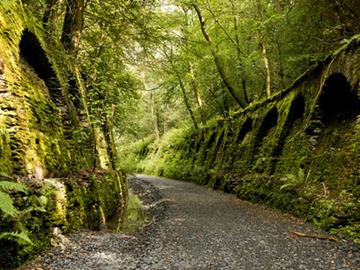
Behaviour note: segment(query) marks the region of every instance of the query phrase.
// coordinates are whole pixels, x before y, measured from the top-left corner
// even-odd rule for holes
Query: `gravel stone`
[[[126,270],[149,270],[176,269],[207,270],[211,269],[232,270],[289,269],[300,270],[345,270],[360,269],[360,246],[350,241],[340,239],[337,242],[312,238],[303,238],[295,236],[291,233],[295,231],[314,234],[327,234],[291,216],[269,208],[237,199],[235,196],[216,191],[191,183],[140,175],[129,179],[129,183],[134,192],[142,199],[150,216],[151,222],[134,235],[119,234],[107,231],[84,231],[68,236],[69,241],[63,250],[55,248],[20,269],[47,269],[58,270],[62,269],[83,270],[89,269]]]

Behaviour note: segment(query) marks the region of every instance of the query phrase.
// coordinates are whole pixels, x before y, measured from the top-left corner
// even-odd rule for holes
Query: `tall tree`
[[[76,55],[80,44],[81,31],[82,31],[84,19],[84,14],[85,8],[87,4],[87,0],[66,0],[66,11],[64,19],[63,30],[61,38],[61,41],[63,45],[68,51],[71,55]]]
[[[216,50],[213,45],[212,40],[206,29],[206,23],[204,18],[198,5],[194,2],[193,1],[192,5],[196,12],[200,24],[201,30],[206,41],[209,46],[212,55],[217,69],[226,88],[238,104],[239,106],[243,108],[247,106],[247,104],[244,98],[240,98],[238,94],[236,89],[233,86],[225,71],[224,67]]]
[[[263,10],[261,0],[257,0],[256,4],[257,8],[257,12],[260,26],[259,25],[258,32],[259,44],[261,51],[265,69],[266,73],[266,83],[265,92],[267,97],[271,97],[271,79],[270,62],[268,54],[267,44],[266,40],[266,36],[261,30],[264,19]]]

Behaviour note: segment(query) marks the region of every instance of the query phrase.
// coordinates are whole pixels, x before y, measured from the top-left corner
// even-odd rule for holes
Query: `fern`
[[[0,171],[0,179],[2,178],[5,179],[9,179],[7,180],[11,179],[9,180],[13,179],[11,176],[5,173]],[[1,132],[0,135],[1,137]]]
[[[281,190],[291,188],[297,187],[304,183],[305,177],[305,173],[303,169],[301,168],[299,168],[297,175],[291,174],[286,175],[285,179],[283,179],[287,182],[280,187]]]
[[[5,214],[10,216],[14,218],[18,216],[20,212],[14,207],[13,202],[11,198],[7,193],[0,191],[0,208],[1,212],[5,213]]]
[[[15,207],[13,202],[10,196],[7,192],[14,191],[18,192],[22,192],[26,194],[28,193],[27,187],[22,184],[6,181],[0,181],[0,213],[4,213],[5,216],[9,216],[14,219],[18,218],[25,211],[20,211]],[[23,245],[28,247],[34,245],[28,236],[26,232],[22,231],[23,232],[0,232],[0,240],[4,239],[17,242],[19,245]],[[29,208],[28,211],[34,210],[34,208]]]
[[[7,192],[10,191],[22,192],[26,194],[28,193],[28,189],[24,184],[7,181],[0,181],[0,190]]]
[[[4,239],[14,241],[21,245],[34,245],[33,243],[25,232],[2,232],[4,233],[0,233],[0,239]]]

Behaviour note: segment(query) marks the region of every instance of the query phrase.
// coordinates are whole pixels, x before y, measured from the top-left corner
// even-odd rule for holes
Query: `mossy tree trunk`
[[[151,113],[152,119],[153,130],[155,135],[156,140],[160,140],[160,134],[159,130],[157,114],[156,111],[154,98],[152,93],[150,93],[149,100],[150,109]]]
[[[61,41],[63,45],[72,55],[76,55],[80,40],[81,33],[83,25],[83,16],[87,1],[83,0],[67,0],[65,17],[64,19],[63,30],[61,38]]]
[[[51,19],[53,16],[54,10],[56,6],[56,4],[60,1],[58,0],[48,0],[46,4],[45,10],[43,18],[43,25],[45,26],[49,25],[47,24],[52,21]]]
[[[193,67],[191,62],[188,63],[189,69],[189,71],[191,79],[191,83],[195,98],[197,103],[198,109],[199,114],[200,122],[203,123],[205,122],[205,118],[202,111],[203,103],[203,101],[199,92],[198,86],[197,84],[196,77],[194,72]]]
[[[265,69],[266,77],[266,81],[265,79],[266,84],[265,89],[266,96],[268,99],[271,95],[271,75],[270,62],[268,54],[267,43],[261,29],[259,29],[257,33],[259,40],[259,47],[260,47],[263,60]],[[257,11],[258,17],[260,24],[263,24],[264,19],[263,12],[263,8],[260,0],[257,0],[256,4],[257,6]]]

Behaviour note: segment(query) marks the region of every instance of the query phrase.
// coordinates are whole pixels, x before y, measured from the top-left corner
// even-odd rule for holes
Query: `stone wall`
[[[84,136],[79,136],[81,132],[87,133],[91,129],[86,119],[80,117],[87,112],[75,110],[74,105],[80,97],[78,82],[66,63],[67,59],[57,60],[66,55],[61,46],[54,44],[50,46],[37,22],[30,16],[28,17],[21,5],[13,1],[13,4],[1,5],[0,10],[2,17],[0,43],[1,47],[0,58],[2,64],[0,94],[1,99],[0,108],[0,124],[2,136],[2,150],[6,155],[1,155],[2,161],[0,167],[0,172],[8,174],[19,174],[39,178],[65,175],[85,165],[91,166],[92,152],[88,146],[92,144],[90,135],[85,142]],[[74,77],[73,85],[69,81]]]
[[[351,41],[319,64],[305,73],[291,86],[268,99],[250,106],[226,118],[217,119],[198,131],[191,130],[159,144],[144,144],[137,152],[137,158],[142,160],[139,164],[139,169],[148,173],[192,181],[235,193],[242,198],[257,201],[262,201],[305,218],[326,229],[334,229],[359,239],[360,223],[360,106],[359,98],[360,94],[360,36],[355,36]]]
[[[4,232],[25,232],[33,242],[33,246],[24,246],[15,241],[0,239],[0,268],[15,265],[32,255],[48,247],[54,239],[53,232],[55,228],[65,232],[70,232],[82,227],[99,228],[110,223],[118,230],[127,197],[126,177],[115,171],[113,165],[114,148],[111,131],[91,125],[86,99],[86,90],[79,70],[73,63],[59,42],[48,37],[43,30],[40,22],[27,12],[19,1],[5,1],[0,4],[0,180],[21,182],[29,188],[28,194],[10,192],[15,205],[22,212],[16,219],[5,215],[0,210],[0,234]]]

